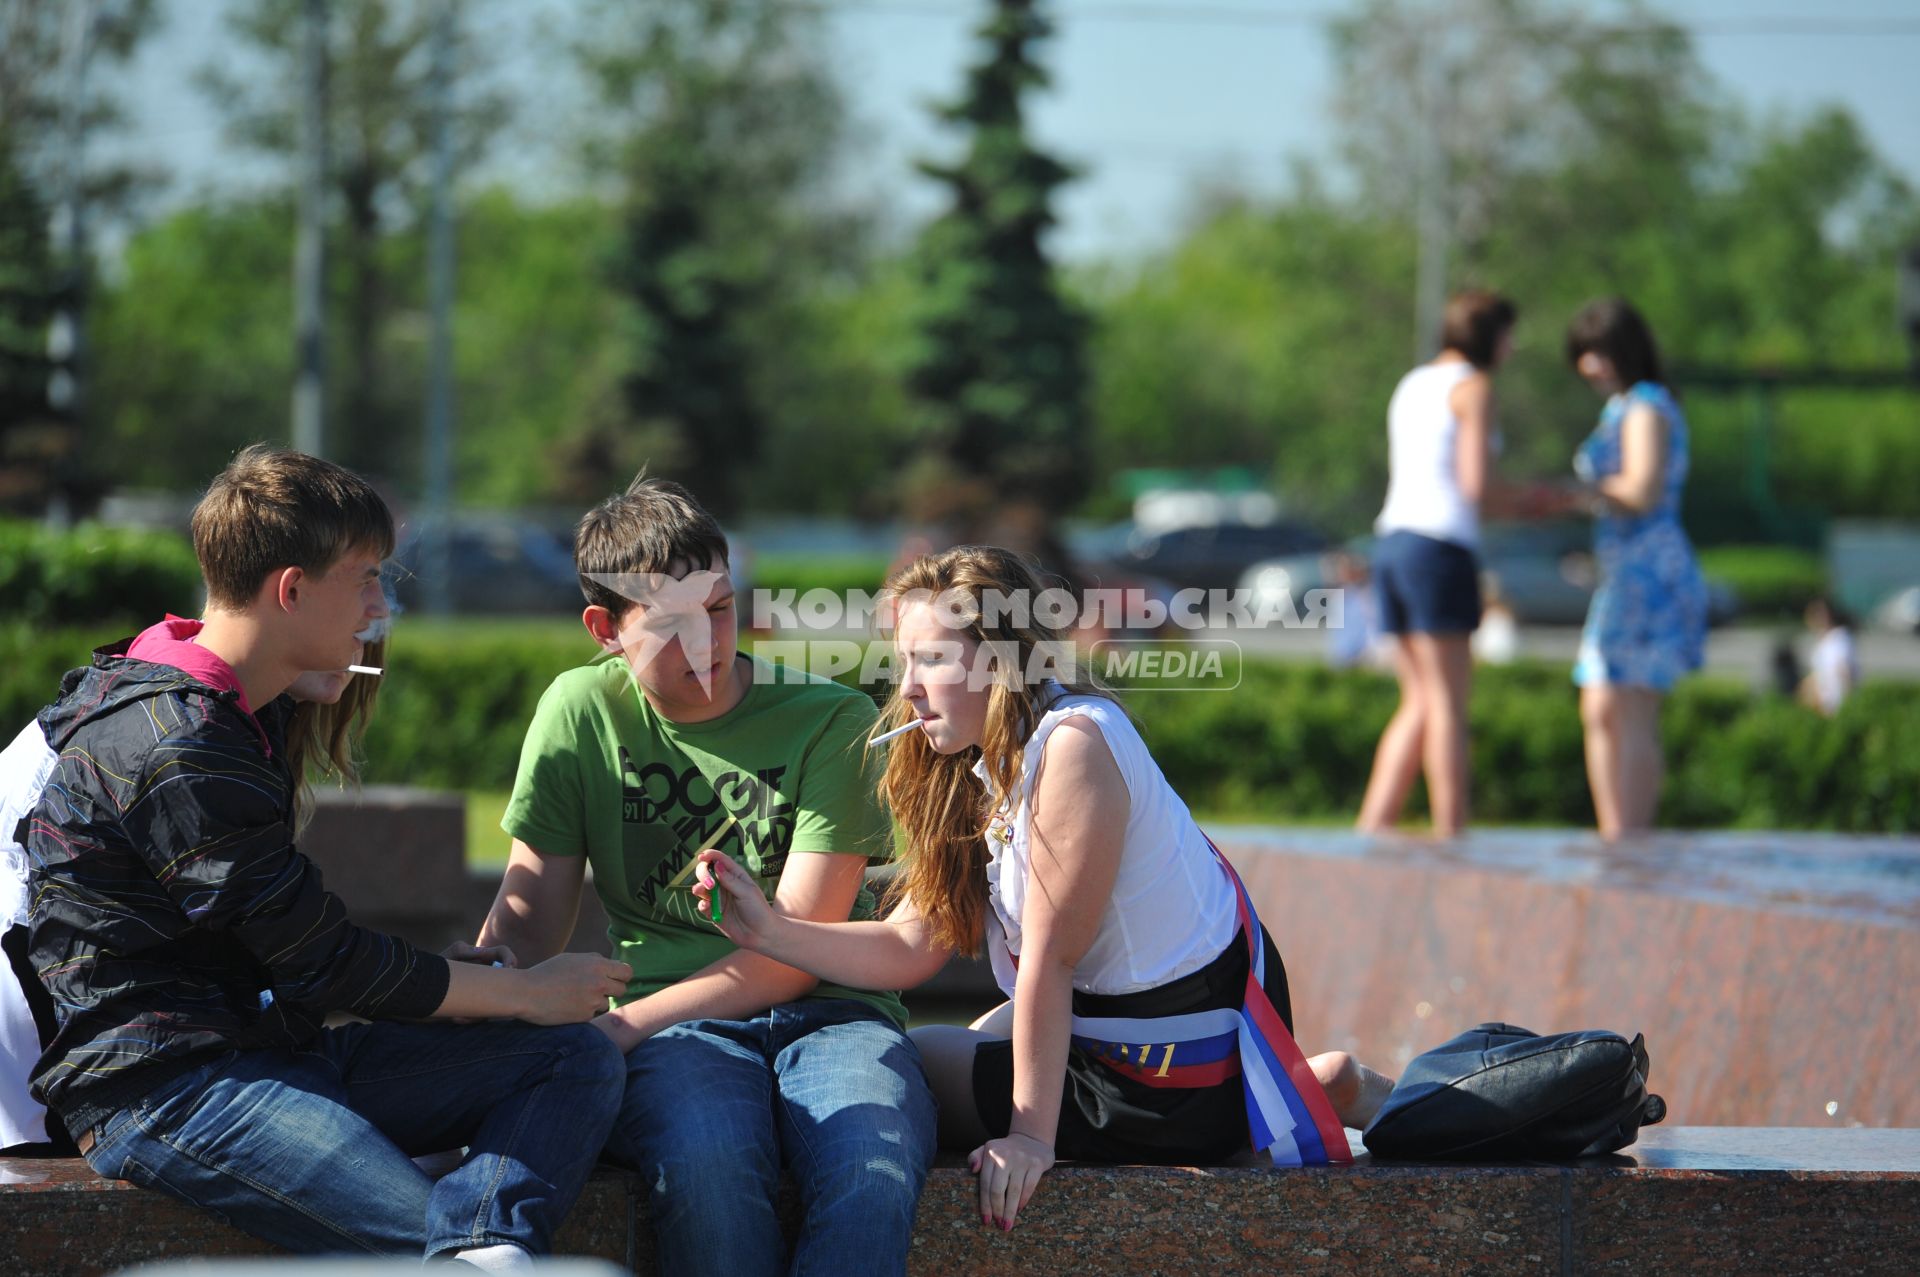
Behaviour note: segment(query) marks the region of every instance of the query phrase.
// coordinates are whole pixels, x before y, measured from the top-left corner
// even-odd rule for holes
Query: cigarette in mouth
[[[383,673],[383,668],[360,665],[350,665],[345,668],[349,673],[378,676]]]
[[[886,742],[920,726],[922,720],[916,718],[901,726],[876,737],[870,738],[867,743],[868,748]]]

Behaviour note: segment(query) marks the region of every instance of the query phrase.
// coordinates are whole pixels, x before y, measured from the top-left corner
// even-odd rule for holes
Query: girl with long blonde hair
[[[882,723],[917,727],[893,742],[880,788],[905,840],[905,868],[886,920],[823,925],[777,914],[745,873],[718,851],[703,852],[702,901],[712,899],[709,873],[726,894],[718,927],[738,944],[842,985],[907,988],[929,979],[953,954],[986,951],[1008,1001],[967,1028],[929,1025],[913,1033],[939,1104],[942,1146],[972,1150],[983,1223],[1009,1230],[1054,1159],[1187,1164],[1223,1161],[1251,1146],[1283,1165],[1347,1160],[1343,1126],[1364,1127],[1391,1084],[1341,1051],[1304,1059],[1292,1040],[1285,970],[1237,878],[1167,783],[1118,700],[1078,667],[1057,623],[1064,603],[1022,559],[1000,548],[961,547],[905,565],[887,583],[898,677]]]
[[[304,674],[288,689],[296,704],[287,724],[287,766],[295,784],[295,828],[303,828],[312,816],[314,781],[323,779],[348,788],[359,784],[357,746],[371,719],[381,679],[361,676],[345,671],[316,671]],[[369,638],[363,650],[362,663],[378,669],[385,665],[386,638]]]

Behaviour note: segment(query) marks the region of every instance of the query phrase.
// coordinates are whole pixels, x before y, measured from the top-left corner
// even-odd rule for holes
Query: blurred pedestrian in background
[[[1580,687],[1586,761],[1600,833],[1609,839],[1651,828],[1665,768],[1658,729],[1661,700],[1679,677],[1703,664],[1707,616],[1706,587],[1680,520],[1680,498],[1690,465],[1686,418],[1666,383],[1654,338],[1640,314],[1626,301],[1611,297],[1591,303],[1578,312],[1567,331],[1567,357],[1580,376],[1607,399],[1597,426],[1578,450],[1573,464],[1595,519],[1595,551],[1599,576],[1577,655],[1573,679]]]
[[[1467,703],[1471,673],[1469,641],[1481,618],[1478,554],[1480,510],[1488,491],[1496,439],[1493,376],[1511,352],[1516,306],[1495,292],[1474,289],[1451,297],[1445,310],[1439,356],[1402,377],[1388,408],[1390,475],[1373,561],[1382,630],[1393,639],[1393,669],[1400,688],[1400,705],[1380,737],[1357,828],[1377,832],[1396,825],[1415,779],[1424,769],[1435,833],[1449,837],[1464,828],[1468,817]]]
[[[1473,657],[1484,665],[1507,665],[1513,663],[1519,656],[1518,618],[1502,589],[1498,577],[1490,572],[1484,572],[1481,581],[1483,603],[1481,624],[1471,638],[1470,646]]]
[[[1342,625],[1328,627],[1328,662],[1335,668],[1374,667],[1387,665],[1385,645],[1381,632],[1378,596],[1373,585],[1371,571],[1364,556],[1346,551],[1338,551],[1327,556],[1325,578],[1342,594]]]
[[[1850,617],[1828,597],[1820,596],[1811,601],[1805,611],[1805,621],[1808,629],[1815,637],[1807,676],[1798,688],[1802,702],[1830,717],[1836,713],[1858,682],[1858,665]]]

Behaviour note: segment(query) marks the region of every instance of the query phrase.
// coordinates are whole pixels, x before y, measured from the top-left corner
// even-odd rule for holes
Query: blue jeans
[[[98,1173],[170,1193],[257,1237],[299,1252],[440,1253],[505,1241],[546,1254],[554,1230],[578,1197],[619,1105],[624,1076],[620,1054],[607,1037],[587,1024],[552,1028],[503,1021],[471,1025],[373,1023],[326,1029],[302,1051],[269,1048],[228,1051],[156,1090],[97,1126],[87,1160]],[[470,1152],[458,1168],[435,1182],[409,1158],[466,1145]]]
[[[679,1276],[760,1277],[772,1274],[904,1273],[917,1202],[936,1146],[935,1104],[924,1077],[917,1048],[893,1022],[864,1004],[844,999],[809,999],[780,1005],[747,1021],[695,1020],[666,1029],[628,1052],[626,1097],[606,1149],[608,1159],[638,1171],[649,1192],[659,1271]],[[774,1202],[784,1168],[796,1182],[805,1217],[790,1266]]]

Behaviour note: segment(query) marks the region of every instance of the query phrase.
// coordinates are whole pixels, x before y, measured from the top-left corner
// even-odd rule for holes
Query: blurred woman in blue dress
[[[1680,518],[1680,496],[1689,470],[1689,435],[1684,415],[1664,379],[1657,347],[1644,318],[1626,301],[1615,298],[1589,303],[1568,327],[1567,354],[1576,372],[1607,399],[1597,426],[1577,451],[1573,464],[1595,516],[1595,551],[1600,580],[1590,605],[1573,674],[1580,691],[1586,762],[1600,833],[1608,840],[1645,831],[1653,826],[1664,769],[1659,728],[1661,700],[1679,677],[1703,664],[1707,619],[1706,588]]]

